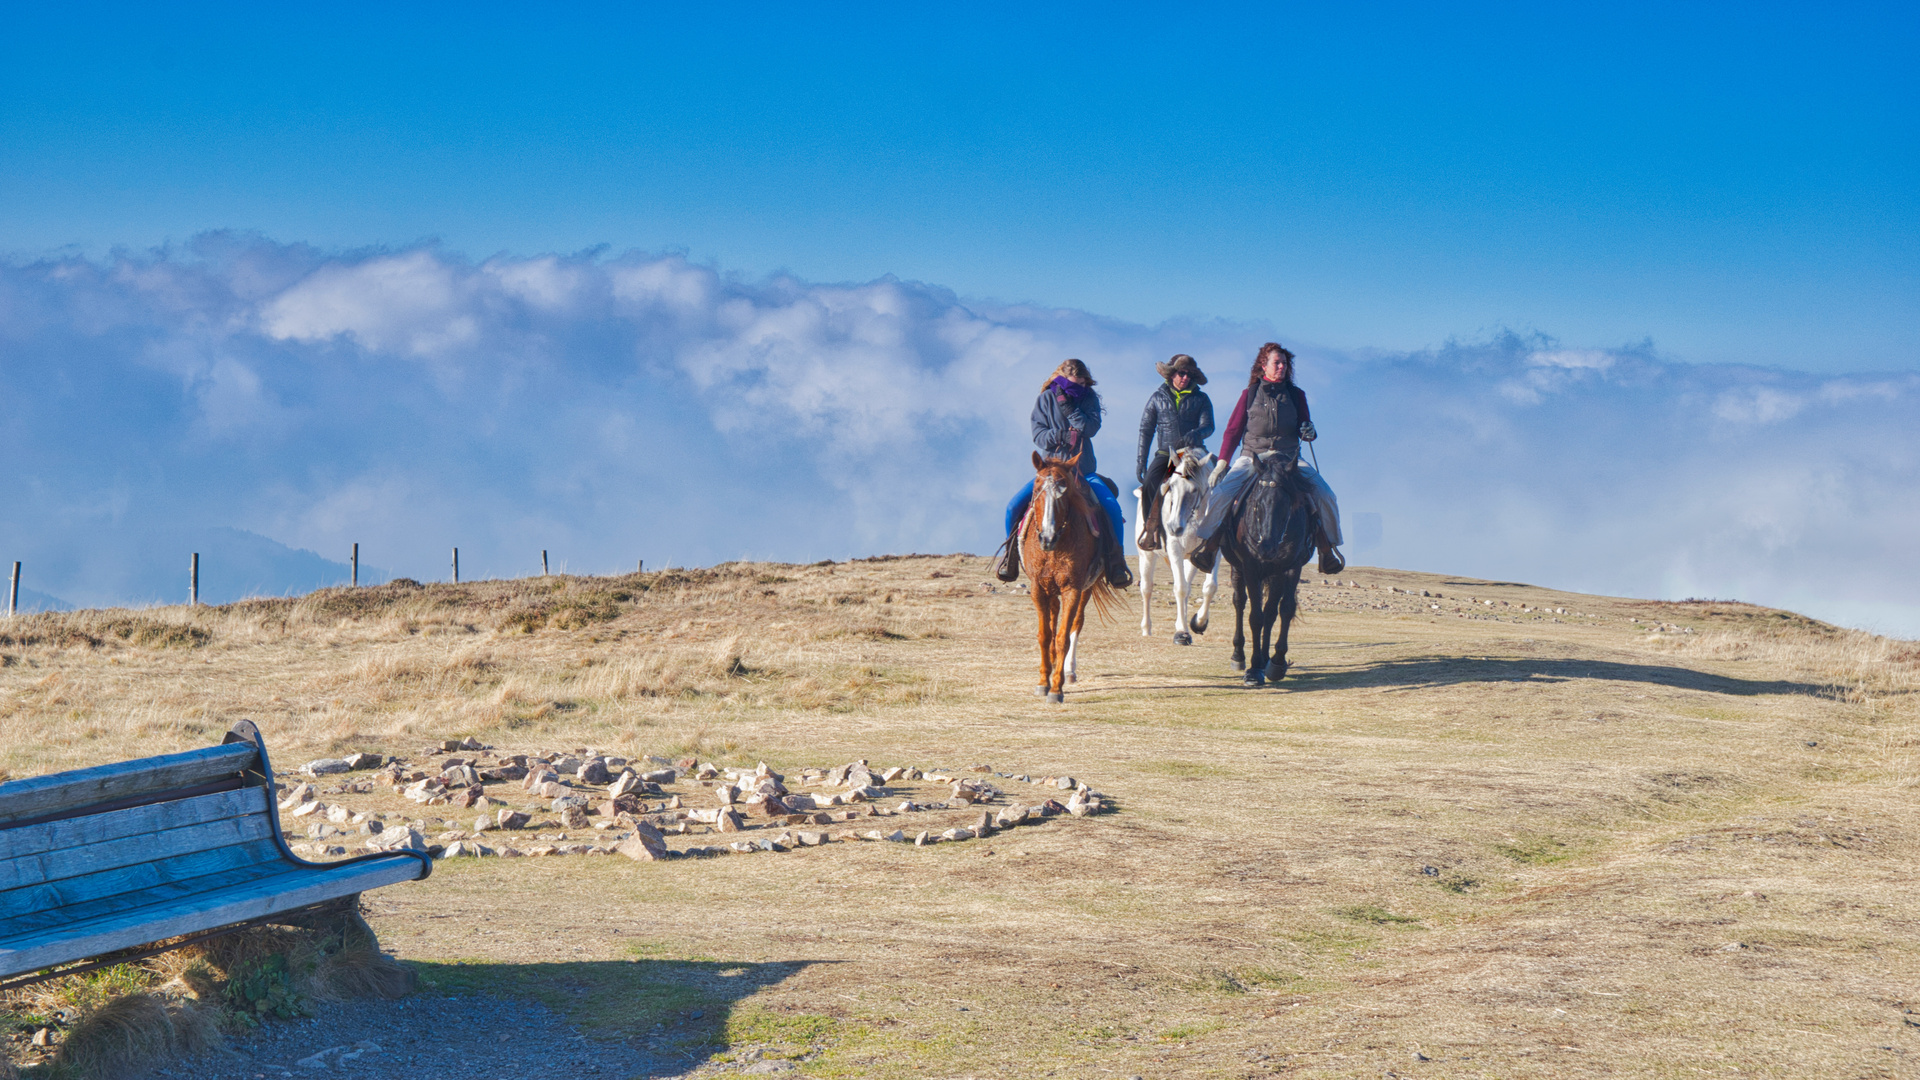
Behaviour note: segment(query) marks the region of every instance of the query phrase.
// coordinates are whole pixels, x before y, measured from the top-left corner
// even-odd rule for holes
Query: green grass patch
[[[1196,779],[1231,775],[1231,771],[1223,767],[1206,763],[1175,760],[1142,763],[1141,768],[1145,771],[1172,777]]]
[[[1335,909],[1333,913],[1338,917],[1351,922],[1373,925],[1403,928],[1420,926],[1420,919],[1416,917],[1400,915],[1376,905],[1354,905]]]
[[[1220,1030],[1226,1026],[1226,1021],[1218,1019],[1208,1019],[1174,1027],[1158,1034],[1157,1039],[1167,1042],[1184,1042]]]
[[[1493,846],[1494,850],[1503,856],[1524,865],[1543,866],[1564,862],[1579,854],[1581,849],[1571,842],[1543,834],[1529,834]]]

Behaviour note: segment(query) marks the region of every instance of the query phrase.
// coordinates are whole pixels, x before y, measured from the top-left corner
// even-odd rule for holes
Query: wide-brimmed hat
[[[1204,385],[1208,380],[1192,356],[1185,354],[1177,354],[1168,362],[1156,363],[1156,369],[1163,379],[1171,380],[1172,375],[1182,372],[1189,374],[1195,385]]]

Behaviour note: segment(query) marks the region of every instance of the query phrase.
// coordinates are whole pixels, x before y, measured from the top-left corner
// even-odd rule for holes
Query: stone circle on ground
[[[418,850],[438,858],[618,855],[641,861],[795,850],[846,842],[893,842],[924,846],[976,839],[1062,816],[1085,817],[1112,810],[1109,799],[1074,777],[1013,774],[976,764],[962,769],[872,766],[866,759],[835,766],[788,769],[723,767],[693,758],[623,757],[596,750],[505,752],[470,739],[445,741],[410,759],[366,753],[310,762],[279,787],[281,820],[297,854],[320,859],[367,851]],[[352,809],[353,795],[370,795],[381,785],[422,806],[422,817]],[[1017,783],[1032,794],[1018,797],[1007,790]]]

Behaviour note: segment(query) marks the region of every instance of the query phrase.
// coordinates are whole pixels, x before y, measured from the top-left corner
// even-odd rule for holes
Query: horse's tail
[[[1111,623],[1117,614],[1127,607],[1127,600],[1122,591],[1113,587],[1102,572],[1087,588],[1089,605],[1104,623]]]

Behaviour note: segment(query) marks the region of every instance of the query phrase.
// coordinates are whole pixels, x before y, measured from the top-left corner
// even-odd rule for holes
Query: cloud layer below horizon
[[[81,605],[180,600],[188,546],[236,551],[202,570],[209,599],[310,588],[337,578],[350,544],[391,574],[441,579],[455,545],[466,577],[536,573],[543,548],[558,568],[590,572],[748,557],[797,560],[904,551],[991,550],[1007,494],[1027,477],[1027,416],[1041,380],[1066,355],[1085,358],[1099,377],[1109,425],[1095,441],[1106,474],[1131,478],[1138,410],[1156,382],[1152,363],[1182,350],[1200,358],[1223,421],[1266,327],[1189,321],[1143,326],[1073,310],[969,303],[938,287],[887,279],[847,286],[736,277],[668,255],[468,259],[429,246],[340,254],[234,235],[209,235],[175,251],[0,264],[0,406],[13,492],[0,531],[0,559],[23,559],[31,587]],[[1908,552],[1920,526],[1920,375],[1825,375],[1665,361],[1652,345],[1572,349],[1545,337],[1506,334],[1418,353],[1348,353],[1302,348],[1299,369],[1320,429],[1319,461],[1342,497],[1361,562],[1631,595],[1743,598],[1907,636],[1920,636],[1920,588]]]

